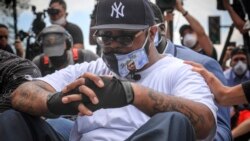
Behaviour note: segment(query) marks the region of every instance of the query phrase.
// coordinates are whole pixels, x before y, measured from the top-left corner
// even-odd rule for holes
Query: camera
[[[224,8],[223,1],[221,0],[217,0],[217,10],[227,10]]]
[[[161,10],[163,14],[164,12],[165,11],[173,11],[175,7],[176,1],[177,0],[156,0],[156,3]]]
[[[48,10],[47,8],[47,13],[50,15],[57,15],[60,11],[58,9],[50,8]]]
[[[36,7],[34,6],[32,6],[32,10],[33,14],[37,17],[33,20],[32,25],[32,32],[29,34],[27,34],[20,32],[21,34],[19,35],[23,37],[23,38],[27,37],[26,54],[25,58],[31,60],[37,55],[42,53],[42,50],[40,46],[35,42],[36,40],[36,36],[41,32],[44,27],[46,27],[46,23],[44,21],[46,9],[41,12],[36,12]]]

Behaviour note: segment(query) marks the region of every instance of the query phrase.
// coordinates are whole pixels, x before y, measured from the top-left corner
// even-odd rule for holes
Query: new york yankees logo
[[[120,2],[118,6],[117,7],[116,1],[112,6],[112,10],[111,17],[114,17],[114,14],[116,14],[115,18],[124,17],[124,10],[125,6]]]

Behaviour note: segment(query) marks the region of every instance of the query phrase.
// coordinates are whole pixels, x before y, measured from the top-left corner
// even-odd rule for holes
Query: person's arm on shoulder
[[[232,87],[228,87],[222,84],[212,73],[207,70],[200,64],[189,61],[185,61],[186,64],[189,64],[193,66],[193,68],[192,70],[197,72],[201,74],[205,79],[212,92],[215,96],[216,101],[221,105],[226,106],[236,105],[241,104],[248,103],[246,96],[247,96],[247,93],[245,93],[248,89],[250,83],[245,83],[237,85]]]
[[[217,104],[218,109],[217,114],[217,128],[215,138],[214,136],[214,141],[231,141],[232,139],[231,131],[230,118],[230,110],[228,107],[222,106]],[[218,62],[211,58],[207,57],[206,58],[208,59],[204,59],[202,62],[203,66],[209,71],[212,73],[219,79],[222,84],[226,85],[227,83],[226,79],[224,76],[223,71],[221,67]]]
[[[205,31],[201,24],[186,10],[185,10],[180,1],[181,0],[176,0],[176,8],[179,12],[183,14],[183,15],[186,19],[194,31],[195,32],[196,32],[198,40],[199,43],[206,53],[207,55],[212,56],[213,56],[213,50],[214,48],[212,43],[210,39],[205,32]]]

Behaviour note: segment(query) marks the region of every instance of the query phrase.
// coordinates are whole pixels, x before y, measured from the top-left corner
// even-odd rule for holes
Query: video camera
[[[36,42],[36,38],[39,33],[46,27],[46,25],[44,21],[45,17],[45,14],[46,10],[44,10],[41,12],[36,12],[36,7],[34,6],[32,6],[32,10],[33,14],[37,17],[33,20],[32,25],[32,32],[27,36],[27,34],[23,34],[26,32],[20,32],[22,31],[18,32],[22,34],[20,35],[24,37],[26,36],[27,38],[26,53],[26,58],[30,60],[31,60],[36,56],[42,53],[42,49]]]
[[[249,14],[247,15],[250,16],[250,1],[248,0],[233,0],[233,2],[232,6],[236,13],[243,19],[245,19],[245,13]],[[217,0],[217,9],[220,10],[226,10],[223,5],[223,0]]]

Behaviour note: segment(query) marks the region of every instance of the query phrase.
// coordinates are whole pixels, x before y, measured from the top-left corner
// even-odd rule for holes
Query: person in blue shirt
[[[248,54],[246,48],[248,47],[241,45],[239,45],[231,51],[230,58],[230,66],[232,67],[224,71],[224,74],[226,78],[229,87],[230,86],[234,86],[247,81],[250,80],[250,75],[248,59]],[[232,134],[235,141],[240,140],[240,141],[249,139],[250,134],[234,134],[243,122],[243,121],[248,119],[250,117],[246,115],[250,114],[249,113],[249,109],[250,105],[248,104],[241,104],[239,105],[235,105],[231,108],[234,110],[234,114],[231,119]],[[249,126],[247,125],[246,125],[247,127]]]
[[[220,66],[217,61],[207,56],[198,53],[186,47],[173,44],[171,41],[166,38],[166,30],[163,16],[158,6],[152,3],[150,3],[152,8],[155,15],[155,20],[158,24],[158,34],[156,34],[155,43],[155,45],[157,49],[160,53],[166,53],[171,54],[176,57],[185,60],[193,61],[201,64],[207,69],[211,72],[225,85],[226,85],[226,80],[223,74],[223,72]],[[230,125],[230,121],[229,108],[217,105],[218,106],[217,117],[217,132],[214,141],[228,141],[232,140]]]
[[[250,72],[248,68],[249,68],[248,61],[248,55],[246,49],[241,45],[238,46],[232,50],[231,54],[231,58],[230,65],[232,67],[224,71],[224,74],[226,79],[228,83],[228,86],[233,86],[239,84],[248,80],[250,80]]]

